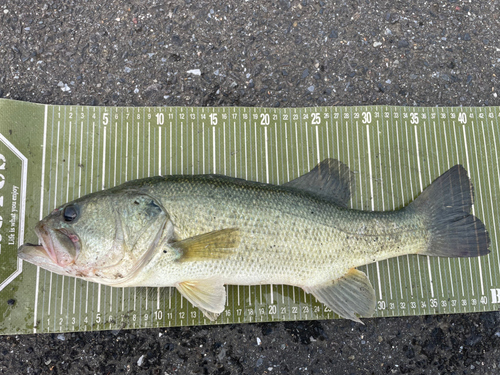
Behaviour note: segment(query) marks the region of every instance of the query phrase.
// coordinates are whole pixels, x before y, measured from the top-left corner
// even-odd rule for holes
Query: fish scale
[[[164,207],[175,217],[174,221],[182,239],[226,227],[238,227],[241,231],[243,248],[236,250],[233,257],[216,261],[216,267],[207,261],[207,267],[227,276],[229,284],[282,283],[303,286],[338,278],[350,268],[397,255],[412,253],[425,247],[426,239],[422,234],[426,231],[421,222],[419,226],[401,212],[385,213],[362,212],[344,209],[332,203],[288,191],[284,188],[261,186],[259,191],[238,189],[225,179],[219,186],[205,186],[205,178],[182,178],[186,183],[166,183],[166,188],[160,193],[147,189],[149,194],[165,197]],[[207,190],[217,190],[208,201],[204,195]],[[397,242],[403,243],[398,253],[391,250]],[[192,225],[193,216],[200,223],[205,225]],[[225,212],[235,212],[239,214],[227,216]],[[205,271],[200,270],[200,277],[206,277]],[[191,184],[199,189],[184,187]],[[189,189],[189,197],[182,192]],[[279,243],[279,246],[272,247],[272,243]],[[240,257],[246,260],[242,263]]]
[[[369,212],[347,209],[346,203],[351,194],[336,194],[341,190],[353,187],[348,168],[339,161],[326,159],[307,174],[283,186],[275,186],[215,175],[157,177],[130,182],[107,191],[97,192],[60,207],[39,223],[36,228],[44,247],[28,245],[20,249],[20,257],[33,262],[46,250],[64,273],[80,277],[87,275],[94,281],[120,287],[156,287],[175,286],[180,293],[212,320],[225,309],[225,285],[286,284],[300,287],[313,295],[341,316],[358,321],[360,316],[373,314],[375,302],[374,290],[365,274],[355,269],[360,266],[402,255],[413,254],[441,255],[454,257],[484,255],[488,253],[489,238],[483,224],[469,213],[472,202],[472,187],[462,166],[456,166],[441,176],[414,202],[401,210],[390,212]],[[78,250],[67,249],[74,257],[74,264],[59,264],[59,254],[67,258],[66,248],[73,246],[63,239],[66,232],[77,238],[91,237],[89,242],[82,241],[80,253],[93,254],[100,262],[81,262]],[[109,240],[109,227],[115,225],[117,234],[112,246],[103,248],[99,231]],[[114,207],[107,222],[95,217],[94,207]],[[456,238],[460,239],[461,247],[449,246]],[[88,230],[88,222],[99,229]],[[121,250],[124,259],[116,261]],[[79,270],[72,273],[72,267]]]

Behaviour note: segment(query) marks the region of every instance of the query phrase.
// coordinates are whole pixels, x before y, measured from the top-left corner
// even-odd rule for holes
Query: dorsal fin
[[[341,206],[346,207],[355,190],[355,181],[354,176],[347,165],[335,159],[325,159],[309,172],[283,185],[287,187],[291,187],[312,193],[328,200],[332,201]]]

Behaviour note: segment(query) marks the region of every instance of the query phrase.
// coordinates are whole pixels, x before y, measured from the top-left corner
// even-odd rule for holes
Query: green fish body
[[[108,190],[94,193],[61,206],[41,221],[35,229],[42,245],[23,245],[19,251],[19,257],[55,272],[118,287],[148,286],[153,287],[175,286],[183,296],[213,319],[224,310],[226,298],[224,285],[286,284],[301,287],[343,317],[358,321],[358,316],[371,316],[375,309],[375,294],[368,278],[355,267],[406,254],[456,257],[487,255],[490,241],[484,224],[470,213],[473,195],[472,186],[463,167],[455,166],[440,177],[413,202],[402,210],[386,212],[371,212],[348,209],[347,204],[354,189],[354,178],[346,165],[328,158],[307,174],[284,185],[276,186],[216,175],[156,177],[132,181]]]

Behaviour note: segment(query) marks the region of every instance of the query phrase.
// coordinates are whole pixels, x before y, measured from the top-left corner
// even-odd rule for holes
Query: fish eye
[[[71,222],[75,220],[78,216],[78,210],[76,206],[74,205],[69,205],[64,208],[63,213],[64,220],[67,222]]]

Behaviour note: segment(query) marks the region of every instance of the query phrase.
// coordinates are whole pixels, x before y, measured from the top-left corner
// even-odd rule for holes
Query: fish
[[[474,194],[473,186],[463,166],[457,164],[440,176],[407,206],[395,211],[365,211],[348,208],[348,204],[356,189],[354,174],[342,161],[326,158],[309,172],[283,185],[274,185],[219,175],[178,175],[158,176],[130,181],[118,186],[89,194],[56,208],[35,226],[39,244],[26,243],[17,250],[19,258],[53,272],[115,287],[174,287],[210,320],[215,320],[225,310],[226,294],[225,285],[285,284],[300,287],[341,317],[359,322],[361,317],[371,317],[375,314],[376,300],[375,292],[368,276],[357,267],[399,256],[412,254],[443,257],[479,257],[490,253],[490,238],[484,223],[471,213]]]

